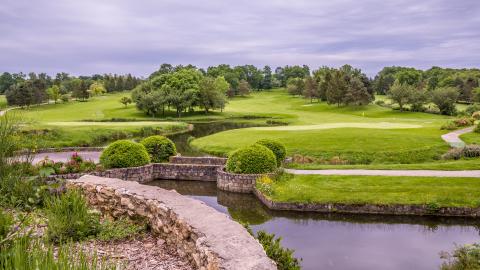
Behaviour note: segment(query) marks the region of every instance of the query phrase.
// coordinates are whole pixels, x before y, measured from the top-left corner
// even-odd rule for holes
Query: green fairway
[[[311,103],[301,98],[293,97],[280,90],[276,91],[256,93],[248,98],[238,98],[232,101],[224,112],[228,114],[248,113],[256,115],[265,112],[289,123],[289,126],[275,127],[266,127],[230,130],[194,140],[192,145],[211,154],[226,155],[237,148],[251,144],[262,138],[276,139],[285,144],[289,155],[300,154],[323,160],[327,160],[337,157],[349,163],[369,164],[374,163],[415,163],[435,160],[450,147],[439,137],[446,132],[438,128],[450,117],[423,113],[403,112],[395,111],[375,105],[342,107],[333,106],[323,103]]]
[[[330,176],[308,175],[285,175],[271,184],[271,191],[269,197],[275,201],[284,202],[317,203],[373,204],[382,205],[400,204],[411,205],[434,205],[440,207],[480,207],[480,180],[473,178],[404,177],[366,176]]]

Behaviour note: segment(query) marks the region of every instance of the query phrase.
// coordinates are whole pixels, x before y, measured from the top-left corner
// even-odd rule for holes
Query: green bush
[[[126,140],[119,140],[109,145],[103,152],[100,158],[100,163],[106,168],[114,168],[137,167],[142,166],[150,163],[150,159],[147,151],[143,145]]]
[[[8,213],[7,213],[0,209],[0,242],[1,242],[7,237],[11,230],[13,225],[14,224],[12,215]]]
[[[151,136],[144,139],[140,142],[146,149],[150,157],[152,162],[158,163],[162,162],[169,161],[169,157],[176,155],[176,148],[174,143],[169,139],[163,136],[158,135],[156,136]]]
[[[227,161],[226,167],[227,171],[234,173],[247,174],[257,174],[273,172],[276,168],[277,163],[275,156],[271,150],[264,146],[257,144],[239,149],[233,152],[229,157]]]
[[[84,239],[88,237],[96,235],[100,229],[99,215],[96,213],[89,210],[85,198],[76,190],[70,190],[58,197],[53,197],[46,202],[47,228],[47,233],[48,239],[56,243],[71,240],[76,241]]]
[[[113,221],[109,220],[104,221],[101,225],[100,231],[98,235],[98,239],[104,241],[118,240],[133,237],[141,233],[147,229],[145,225],[142,226],[137,224],[131,220],[127,218],[121,218]]]
[[[117,269],[114,263],[100,260],[97,254],[88,254],[80,248],[69,245],[62,245],[58,247],[48,243],[44,243],[41,239],[33,239],[28,236],[24,236],[14,239],[13,243],[2,248],[0,254],[0,269],[16,269],[20,270],[33,269],[39,269],[44,270],[48,269],[89,270],[109,270]]]
[[[276,158],[278,168],[281,165],[286,156],[286,149],[284,145],[277,141],[269,139],[263,139],[256,142],[256,143],[264,146],[271,150],[274,154]]]
[[[480,146],[478,145],[468,145],[462,148],[453,148],[451,149],[441,157],[444,159],[451,160],[451,159],[456,160],[463,158],[473,158],[480,157]]]
[[[451,253],[443,253],[441,258],[448,261],[442,263],[441,268],[443,270],[473,270],[480,269],[480,244],[475,244],[471,245],[466,245],[457,247],[457,249]]]

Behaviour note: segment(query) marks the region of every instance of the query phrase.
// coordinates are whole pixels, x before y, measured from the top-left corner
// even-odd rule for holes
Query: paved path
[[[480,177],[480,170],[460,171],[451,171],[429,170],[368,170],[356,169],[334,170],[307,170],[285,169],[289,173],[300,175],[340,175],[373,176],[412,176],[439,177]]]
[[[459,129],[461,130],[456,130],[452,132],[443,135],[440,137],[452,147],[458,148],[463,147],[466,145],[460,138],[461,135],[472,132],[474,128],[475,127],[467,127],[469,128]]]
[[[33,159],[32,164],[36,164],[40,161],[46,157],[56,162],[64,162],[68,161],[74,152],[75,151],[70,151],[72,152],[61,152],[43,153],[37,154],[33,156]],[[99,158],[101,154],[101,152],[83,152],[81,151],[77,153],[86,160],[91,160],[97,163],[99,162]]]

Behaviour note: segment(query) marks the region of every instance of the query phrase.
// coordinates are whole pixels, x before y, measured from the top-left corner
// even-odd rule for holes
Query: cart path
[[[460,139],[460,136],[464,134],[472,132],[474,129],[473,125],[472,127],[464,128],[465,129],[456,130],[452,132],[443,135],[440,137],[452,147],[458,148],[463,147],[467,144],[466,143]]]

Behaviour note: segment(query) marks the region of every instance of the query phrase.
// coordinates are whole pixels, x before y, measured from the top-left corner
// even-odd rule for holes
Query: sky
[[[358,67],[371,76],[385,66],[399,65],[426,69],[432,66],[459,68],[480,67],[480,0],[255,0],[247,1],[235,0],[72,0],[0,0],[0,72],[45,72],[52,74],[59,72],[67,72],[74,75],[102,73],[131,73],[138,76],[146,76],[158,68],[161,63],[182,64],[192,64],[203,68],[224,63],[232,65],[252,64],[261,67],[268,64],[273,68],[286,65],[307,64],[312,70],[324,65],[334,67],[349,64]]]

